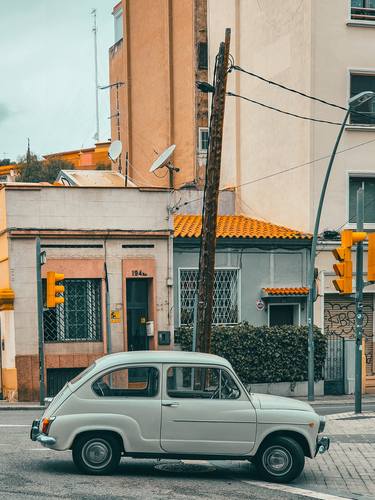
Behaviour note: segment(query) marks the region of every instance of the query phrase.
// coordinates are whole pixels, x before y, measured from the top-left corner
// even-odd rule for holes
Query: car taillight
[[[42,421],[42,426],[41,430],[43,434],[48,434],[49,429],[52,423],[55,419],[55,417],[50,417],[52,418],[44,418]]]

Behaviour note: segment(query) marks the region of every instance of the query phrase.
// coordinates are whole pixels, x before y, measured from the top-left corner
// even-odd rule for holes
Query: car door
[[[118,367],[109,371],[95,379],[91,385],[91,389],[95,397],[85,402],[88,412],[92,411],[99,412],[103,417],[103,422],[108,426],[112,421],[121,426],[121,430],[127,441],[127,451],[132,451],[145,453],[160,452],[160,436],[161,414],[160,408],[161,404],[160,396],[161,392],[160,383],[162,365],[151,364]]]
[[[197,365],[178,365],[169,364],[163,366],[162,409],[161,442],[162,449],[168,453],[184,453],[211,455],[244,455],[249,453],[254,446],[256,431],[256,412],[248,396],[229,370],[222,367]]]

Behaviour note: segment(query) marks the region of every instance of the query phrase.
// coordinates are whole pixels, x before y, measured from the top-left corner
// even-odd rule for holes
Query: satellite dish
[[[176,145],[174,144],[170,146],[154,161],[149,170],[149,172],[154,172],[158,169],[163,167],[168,164],[169,161],[176,147]]]
[[[108,151],[108,155],[110,159],[114,162],[118,159],[122,151],[122,144],[120,140],[114,140],[116,141],[112,142]]]

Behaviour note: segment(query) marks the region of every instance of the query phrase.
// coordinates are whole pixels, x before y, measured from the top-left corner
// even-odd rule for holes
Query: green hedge
[[[279,326],[275,327],[253,326],[245,322],[235,326],[214,326],[211,341],[211,352],[225,358],[230,362],[242,381],[247,384],[285,382],[295,382],[307,380],[307,326]],[[318,328],[314,326],[315,352],[315,380],[321,380],[326,353],[326,339]],[[175,342],[181,345],[182,350],[192,350],[192,328],[184,327],[177,330],[175,336]]]

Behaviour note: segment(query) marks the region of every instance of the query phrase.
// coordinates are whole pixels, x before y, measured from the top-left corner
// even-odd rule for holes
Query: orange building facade
[[[114,7],[113,13],[115,24],[115,43],[109,50],[112,140],[121,139],[123,146],[121,162],[114,165],[115,170],[120,166],[123,174],[127,167],[129,177],[139,185],[169,186],[169,176],[160,171],[159,179],[149,171],[150,166],[160,153],[172,144],[177,144],[172,163],[181,170],[173,175],[176,188],[188,184],[198,184],[202,182],[207,145],[207,96],[196,90],[195,81],[207,79],[207,9],[206,0],[123,0]]]
[[[42,157],[46,160],[58,159],[72,163],[76,169],[83,170],[95,170],[98,165],[110,165],[110,161],[108,156],[108,152],[110,144],[109,142],[98,142],[94,147],[67,151],[45,155]]]

